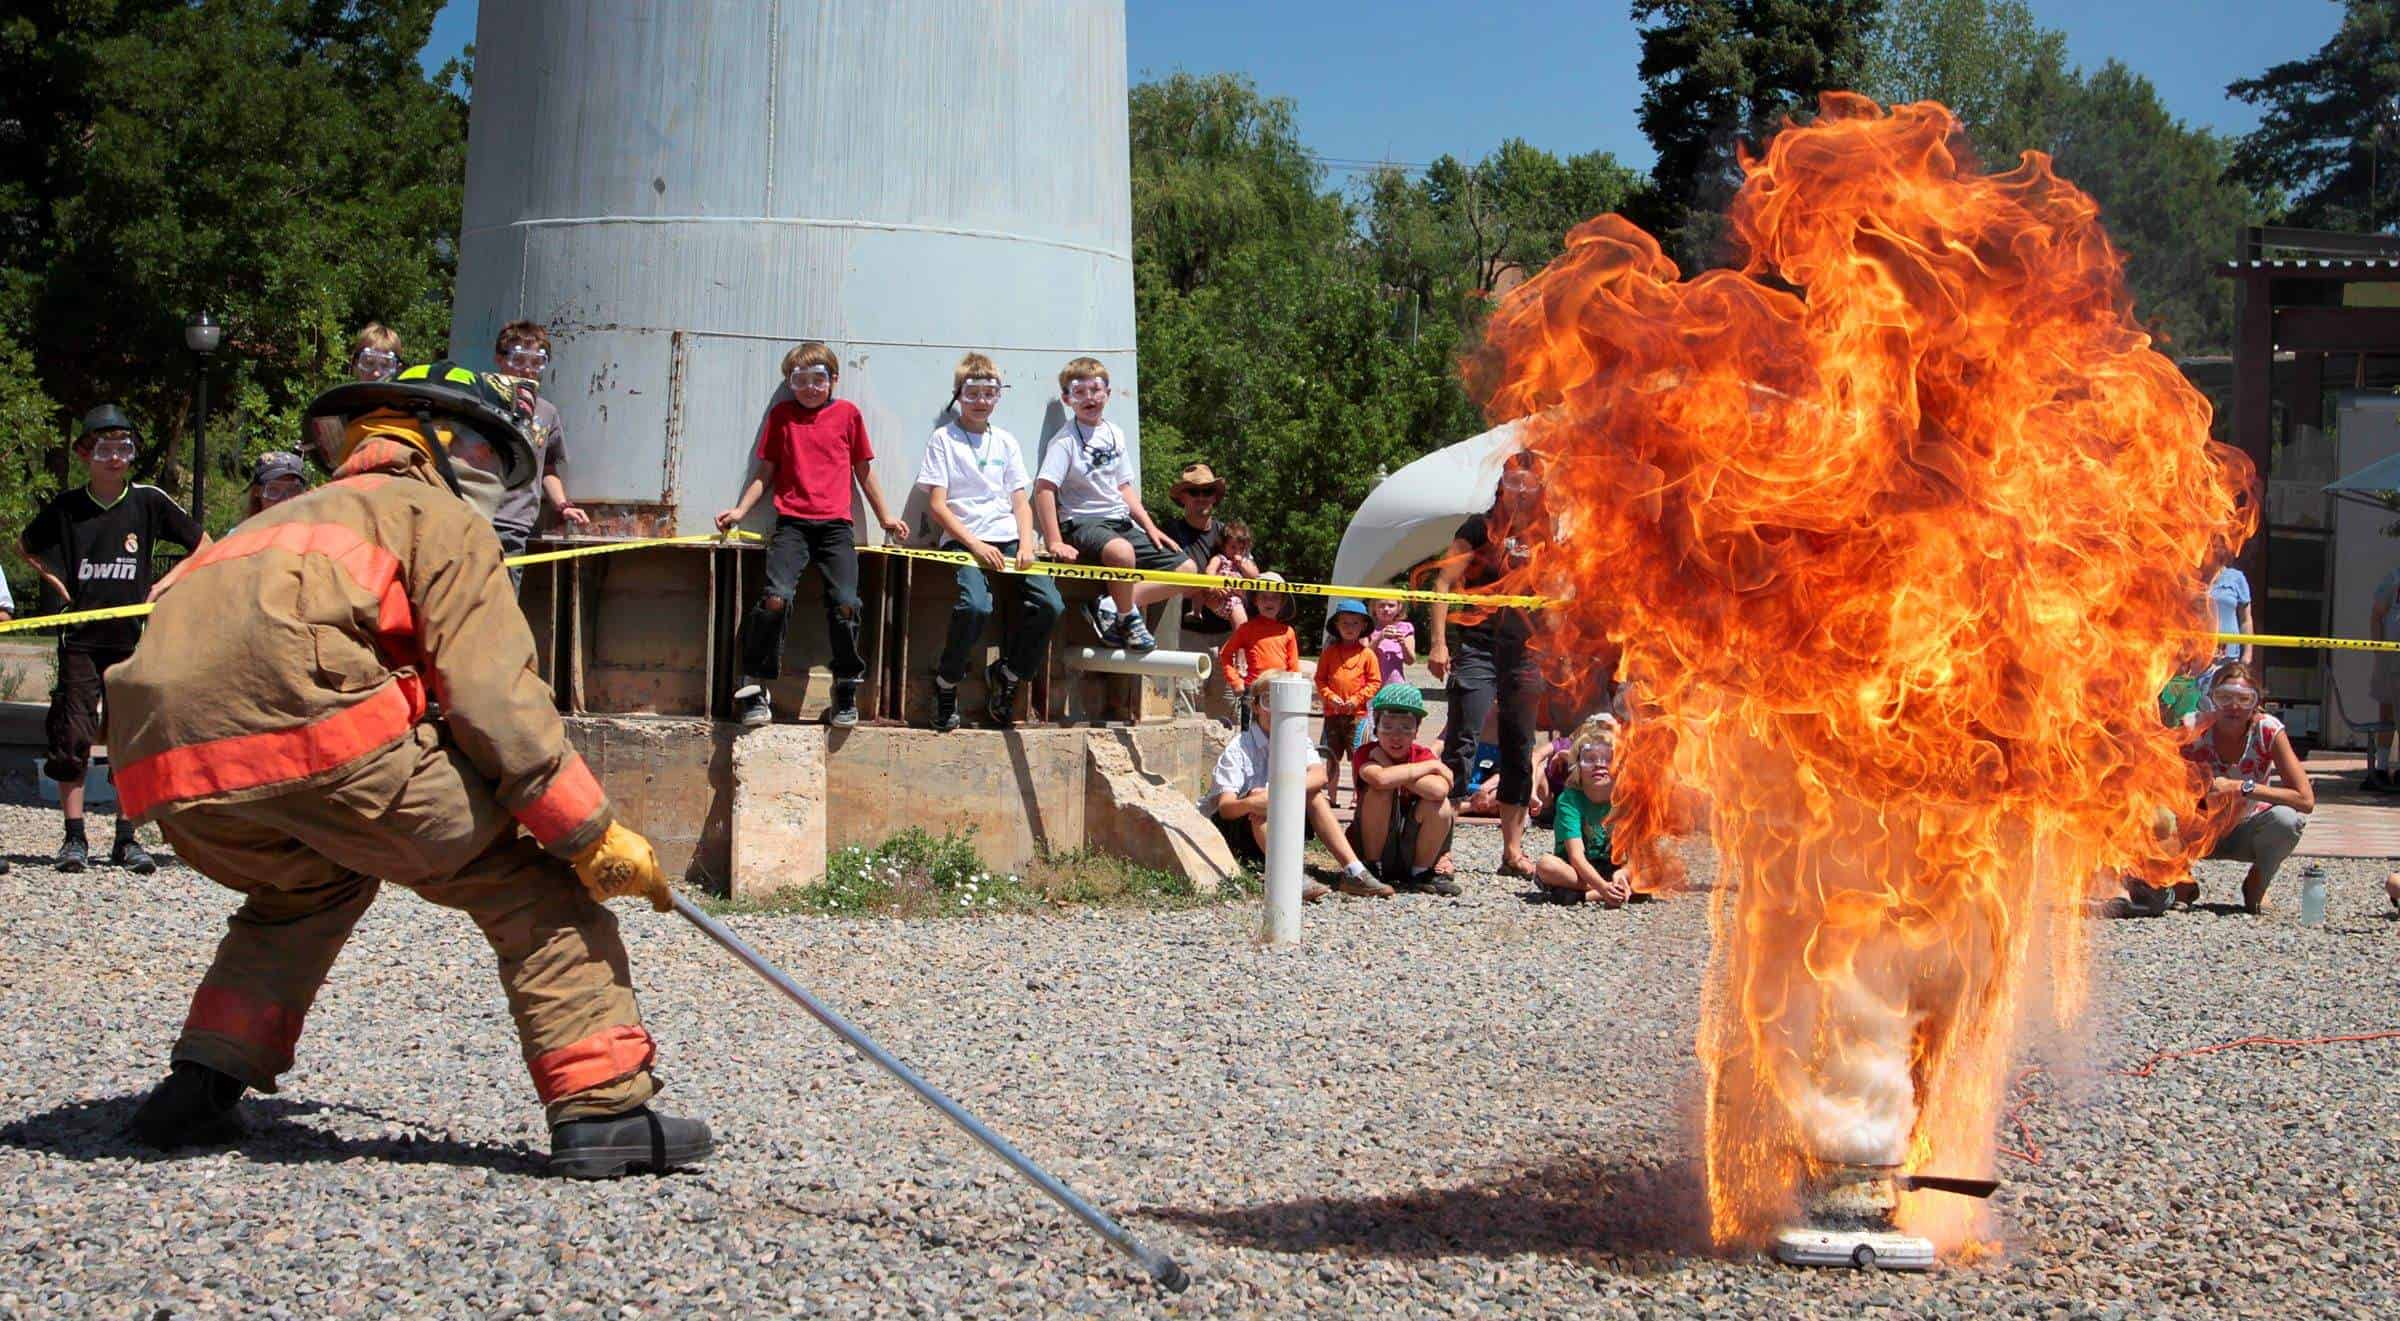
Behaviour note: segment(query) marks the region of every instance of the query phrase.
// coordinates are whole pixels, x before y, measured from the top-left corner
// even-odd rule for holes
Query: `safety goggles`
[[[1613,765],[1613,750],[1603,746],[1596,746],[1583,748],[1577,755],[1578,764],[1586,770],[1606,771]]]
[[[1096,400],[1105,400],[1111,393],[1111,386],[1105,381],[1086,379],[1071,384],[1066,391],[1066,396],[1070,401],[1085,402]]]
[[[372,348],[363,348],[353,357],[353,366],[362,378],[375,381],[388,379],[397,372],[401,361],[396,353]]]
[[[2209,691],[2212,704],[2220,708],[2247,709],[2256,707],[2259,702],[2259,695],[2256,690],[2246,686],[2237,684],[2217,686]]]
[[[829,370],[821,366],[807,366],[793,369],[788,378],[788,383],[795,393],[810,388],[829,389],[833,379]]]
[[[968,403],[997,403],[1003,387],[996,379],[979,377],[969,379],[960,390],[960,401]]]
[[[503,362],[513,372],[528,374],[537,374],[545,370],[550,360],[548,350],[519,348],[510,350],[503,355]]]
[[[108,438],[98,440],[93,444],[92,455],[94,461],[129,462],[137,456],[138,448],[135,442],[129,438]]]
[[[260,495],[265,502],[274,503],[292,498],[307,489],[305,479],[298,476],[285,475],[271,478],[259,486]]]
[[[1539,488],[1539,482],[1533,473],[1522,471],[1511,471],[1504,476],[1501,483],[1502,489],[1511,494],[1518,495],[1528,495],[1537,492]]]

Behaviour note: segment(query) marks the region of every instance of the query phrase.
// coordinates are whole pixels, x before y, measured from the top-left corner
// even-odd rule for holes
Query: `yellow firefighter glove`
[[[613,821],[599,841],[573,860],[575,869],[586,890],[599,902],[636,894],[647,897],[655,909],[662,912],[672,909],[671,892],[650,843],[643,835]]]

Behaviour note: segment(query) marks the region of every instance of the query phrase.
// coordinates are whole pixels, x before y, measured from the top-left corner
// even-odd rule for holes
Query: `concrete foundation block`
[[[650,838],[668,875],[710,892],[724,892],[730,819],[730,745],[735,727],[705,720],[623,716],[567,717],[567,735],[604,786],[621,820]]]
[[[1127,731],[1098,731],[1086,736],[1085,841],[1088,846],[1134,862],[1184,876],[1201,893],[1210,893],[1240,870],[1238,862],[1214,825],[1202,815],[1188,791],[1140,768],[1138,745]]]
[[[771,725],[745,731],[732,740],[733,796],[730,856],[730,893],[738,898],[763,896],[788,888],[820,884],[827,868],[828,804],[827,730],[815,725]]]

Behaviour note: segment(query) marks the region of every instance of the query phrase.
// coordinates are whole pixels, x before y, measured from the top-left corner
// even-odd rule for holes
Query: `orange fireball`
[[[2193,788],[2154,700],[2191,636],[2205,575],[2252,530],[2248,463],[2209,437],[2209,407],[2138,324],[2096,205],[2034,154],[2001,175],[1978,172],[1947,109],[1829,94],[1813,124],[1785,128],[1747,172],[1730,214],[1746,265],[1685,280],[1651,237],[1616,215],[1579,226],[1553,266],[1506,297],[1488,326],[1490,413],[1525,420],[1558,518],[1516,589],[1571,599],[1550,621],[1553,647],[1575,656],[1614,651],[1660,715],[1637,726],[1620,755],[1618,837],[1651,877],[1674,877],[1663,843],[1701,809],[1724,868],[1712,899],[1715,946],[1699,1044],[1708,1080],[1707,1181],[1718,1239],[1754,1243],[1785,1220],[1811,1171],[1834,1162],[1949,1174],[1984,1173],[2031,958],[2049,959],[2063,1014],[2079,1000],[2084,950],[2073,910],[2097,883],[2173,864],[2153,825],[2160,809],[2188,816]],[[1953,1247],[1973,1234],[1964,1202],[1923,1195],[1902,1202],[1901,1224]]]

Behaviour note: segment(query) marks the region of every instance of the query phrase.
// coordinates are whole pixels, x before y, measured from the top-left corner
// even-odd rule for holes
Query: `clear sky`
[[[1265,92],[1294,99],[1304,142],[1326,158],[1422,162],[1447,152],[1472,160],[1512,135],[1562,154],[1600,148],[1644,169],[1653,156],[1635,121],[1639,95],[1636,31],[1621,0],[1378,0],[1374,3],[1311,3],[1307,0],[1128,0],[1129,71],[1135,79],[1180,71],[1245,73]],[[2115,57],[2156,83],[2169,111],[2194,124],[2238,135],[2257,122],[2252,108],[2224,97],[2226,83],[2318,49],[2339,24],[2338,0],[2028,0],[2040,24],[2066,32],[2071,61],[2089,67]],[[450,0],[438,18],[426,62],[436,66],[472,39],[477,0]]]

